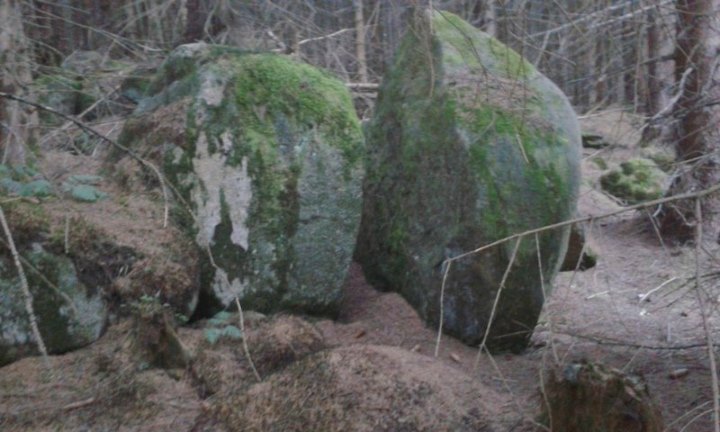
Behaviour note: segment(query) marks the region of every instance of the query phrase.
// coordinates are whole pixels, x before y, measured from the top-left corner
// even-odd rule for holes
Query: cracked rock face
[[[136,116],[127,127],[122,140],[132,146],[162,148],[164,170],[195,215],[194,221],[181,207],[179,221],[186,225],[200,248],[212,252],[212,259],[205,259],[202,280],[201,313],[211,313],[234,303],[236,295],[246,308],[267,312],[291,310],[313,313],[334,314],[340,298],[340,290],[351,259],[360,218],[361,200],[363,137],[349,94],[342,83],[314,68],[279,55],[243,53],[233,48],[191,43],[177,48],[160,68],[148,97],[140,103]]]
[[[511,241],[453,262],[445,280],[446,260],[514,234],[567,220],[574,215],[580,182],[580,134],[576,115],[563,93],[521,56],[454,15],[438,11],[417,13],[380,91],[374,117],[367,130],[368,157],[364,187],[363,216],[356,255],[372,285],[400,292],[427,322],[435,326],[442,320],[444,330],[473,345],[484,341],[493,350],[521,350],[526,346],[567,246],[567,227],[524,238],[517,246]]]

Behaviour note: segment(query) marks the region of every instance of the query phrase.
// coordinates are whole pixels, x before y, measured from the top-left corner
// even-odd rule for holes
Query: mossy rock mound
[[[19,254],[33,299],[32,303],[39,330],[49,353],[63,353],[86,345],[95,341],[104,329],[108,313],[101,286],[87,282],[82,270],[77,268],[73,259],[54,246],[49,237],[50,225],[49,218],[39,204],[16,202],[3,206]],[[8,249],[4,248],[0,258],[0,366],[4,365],[26,356],[38,353],[27,312],[16,265]]]
[[[635,204],[646,201],[661,198],[665,192],[668,175],[663,172],[652,160],[643,158],[635,158],[622,163],[619,168],[611,171],[600,178],[601,187],[608,193],[624,201],[629,204]]]
[[[34,82],[40,103],[66,115],[75,116],[80,114],[86,110],[102,96],[96,85],[91,82],[90,75],[99,71],[103,64],[103,55],[93,51],[75,51],[64,60],[61,67],[41,76]],[[39,112],[41,120],[49,125],[58,125],[64,123],[66,120],[52,113],[43,110]]]
[[[147,98],[140,102],[135,116],[128,121],[120,139],[123,144],[161,163],[168,178],[182,196],[175,219],[188,230],[199,246],[213,254],[203,262],[199,314],[206,316],[234,304],[236,295],[245,307],[262,312],[285,310],[335,314],[343,282],[350,263],[360,218],[363,141],[362,133],[348,92],[341,82],[312,67],[280,55],[245,53],[231,47],[193,44],[178,47],[160,67]]]
[[[400,47],[394,63],[381,88],[376,113],[367,131],[369,156],[364,191],[363,216],[356,255],[369,281],[378,287],[399,291],[427,322],[437,326],[442,314],[444,330],[471,344],[482,342],[505,271],[513,261],[497,305],[487,343],[491,349],[524,349],[543,305],[543,290],[549,290],[567,248],[568,227],[538,234],[523,239],[512,261],[514,242],[509,242],[453,262],[445,284],[443,313],[439,304],[445,260],[513,234],[570,219],[574,215],[580,182],[581,139],[576,116],[563,92],[516,53],[452,14],[435,11],[418,13]]]
[[[499,431],[508,429],[500,427],[487,406],[498,406],[498,398],[493,392],[462,372],[432,358],[394,347],[366,345],[354,345],[319,352],[291,365],[241,394],[218,397],[214,406],[200,417],[193,430],[200,431],[328,431],[368,432],[375,431]]]

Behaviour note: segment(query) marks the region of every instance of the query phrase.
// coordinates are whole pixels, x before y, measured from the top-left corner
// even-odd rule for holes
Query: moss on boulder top
[[[351,257],[360,216],[363,138],[349,93],[341,82],[315,68],[275,54],[246,53],[230,47],[192,44],[178,47],[161,66],[147,98],[138,105],[137,115],[126,124],[120,142],[145,154],[157,155],[171,183],[179,190],[185,203],[179,203],[178,221],[185,226],[201,247],[210,251],[213,258],[204,260],[200,313],[207,314],[233,304],[236,294],[247,308],[265,312],[290,309],[314,313],[333,313],[340,298],[340,291]]]
[[[492,349],[523,349],[536,323],[544,300],[543,290],[549,290],[566,249],[568,228],[559,229],[523,239],[512,261],[514,243],[507,243],[454,262],[447,279],[442,312],[439,301],[445,260],[515,233],[569,219],[574,214],[580,180],[580,132],[574,111],[560,90],[515,52],[454,15],[437,11],[418,12],[381,87],[376,113],[368,129],[368,156],[362,224],[356,254],[371,284],[400,292],[430,324],[437,324],[442,316],[445,330],[474,345],[483,340],[495,299],[499,299],[487,343]],[[500,296],[499,291],[507,267],[513,261]]]

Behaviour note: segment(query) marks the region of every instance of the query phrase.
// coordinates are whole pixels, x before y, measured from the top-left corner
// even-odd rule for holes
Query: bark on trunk
[[[32,81],[31,52],[29,41],[25,36],[20,2],[16,0],[5,0],[0,3],[0,87],[5,92],[27,97],[26,93]],[[26,161],[26,148],[35,141],[38,122],[37,113],[16,101],[0,98],[0,144],[2,148],[2,164],[24,165]]]
[[[682,163],[669,191],[670,195],[704,189],[719,182],[717,158],[713,153],[718,147],[717,141],[718,135],[715,127],[720,119],[720,114],[707,106],[707,102],[717,90],[712,87],[712,65],[715,53],[710,32],[713,9],[712,0],[676,0],[677,20],[676,48],[674,53],[676,82],[681,83],[680,96],[673,110],[675,121],[673,136],[676,148],[678,162]],[[679,241],[686,241],[692,239],[694,235],[695,214],[693,201],[672,203],[661,210],[660,225],[663,233]],[[703,221],[710,222],[717,209],[717,197],[709,197],[703,203]]]

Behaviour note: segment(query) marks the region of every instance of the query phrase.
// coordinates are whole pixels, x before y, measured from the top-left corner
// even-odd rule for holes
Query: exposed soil
[[[709,233],[699,249],[659,241],[644,212],[632,212],[594,221],[586,226],[590,246],[598,255],[598,266],[583,272],[565,272],[558,277],[533,338],[532,346],[521,355],[500,354],[491,357],[448,336],[442,336],[436,363],[462,372],[498,393],[485,407],[511,431],[534,430],[540,408],[543,371],[575,361],[589,360],[644,377],[662,413],[668,431],[711,431],[712,383],[702,315],[694,285],[696,268],[701,275],[701,294],[711,335],[718,331],[718,246],[714,240],[716,232]],[[198,326],[179,329],[179,336],[191,351],[202,347],[205,368],[191,371],[138,368],[131,358],[130,323],[124,320],[112,325],[100,341],[84,349],[50,358],[47,369],[41,358],[27,358],[0,369],[0,431],[74,430],[189,431],[220,395],[243,391],[255,381],[239,343],[225,343],[213,348],[203,341],[203,330]],[[437,331],[424,325],[410,306],[397,294],[379,292],[367,284],[358,265],[352,265],[345,288],[345,299],[339,320],[314,320],[327,346],[384,345],[401,348],[433,358]],[[611,113],[586,119],[583,127],[603,133],[615,145],[603,150],[586,151],[585,176],[579,212],[581,216],[598,216],[621,208],[620,203],[596,190],[596,180],[601,171],[590,159],[601,156],[611,165],[636,153],[637,132],[630,123]],[[86,214],[89,207],[124,244],[134,245],[174,234],[161,228],[162,200],[117,193],[123,204],[114,199],[96,204],[72,204],[68,209]],[[80,160],[88,175],[101,169],[99,163],[58,152],[43,165],[50,172],[60,164],[76,167]],[[248,336],[251,351],[262,340]],[[248,331],[252,334],[254,322],[251,318]],[[138,204],[142,209],[128,211]]]

